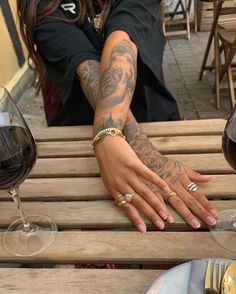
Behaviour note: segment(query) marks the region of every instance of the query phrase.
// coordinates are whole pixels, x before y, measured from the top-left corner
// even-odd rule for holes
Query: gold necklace
[[[101,14],[96,14],[93,19],[92,24],[97,31],[101,31],[102,27],[103,27],[103,23],[102,14],[100,13]]]

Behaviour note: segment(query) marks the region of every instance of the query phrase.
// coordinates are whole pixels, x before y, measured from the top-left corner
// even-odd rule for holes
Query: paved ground
[[[182,119],[216,118],[226,118],[230,110],[230,102],[227,91],[222,91],[221,97],[221,109],[217,110],[215,107],[215,97],[212,91],[212,86],[214,78],[214,72],[210,72],[205,75],[202,81],[198,81],[198,76],[209,33],[207,32],[200,32],[196,34],[192,33],[190,40],[186,40],[185,37],[181,37],[169,38],[166,45],[163,66],[166,85],[176,98],[179,106]],[[19,107],[30,125],[35,126],[46,126],[42,98],[40,94],[36,94],[34,89],[32,87],[27,89],[18,102]]]

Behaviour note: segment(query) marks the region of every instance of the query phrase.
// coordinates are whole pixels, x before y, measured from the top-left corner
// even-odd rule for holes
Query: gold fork
[[[225,271],[227,267],[227,264],[224,262],[218,261],[220,262],[212,261],[210,258],[208,261],[205,279],[205,294],[220,294],[221,281],[223,277]]]

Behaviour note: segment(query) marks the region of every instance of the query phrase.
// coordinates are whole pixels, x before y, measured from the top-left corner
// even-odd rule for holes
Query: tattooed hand
[[[199,228],[200,226],[199,218],[207,224],[210,225],[214,225],[216,221],[216,217],[217,213],[215,209],[200,190],[190,193],[185,188],[191,181],[202,182],[208,182],[211,178],[206,175],[202,175],[190,169],[185,167],[179,162],[171,159],[166,156],[160,154],[152,144],[144,133],[140,129],[137,123],[133,119],[131,114],[126,124],[125,133],[132,148],[143,163],[162,178],[168,184],[172,191],[176,191],[177,195],[170,198],[169,203],[183,218],[186,222],[194,228]],[[148,185],[151,190],[160,198],[166,199],[166,195],[156,187],[149,183]]]

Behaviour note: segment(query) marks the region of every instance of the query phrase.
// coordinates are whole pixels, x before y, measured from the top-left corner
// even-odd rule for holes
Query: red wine
[[[28,175],[34,164],[36,160],[36,145],[32,136],[29,130],[25,128],[17,126],[4,126],[0,128],[0,189],[4,189],[7,190],[14,187],[19,186],[25,179]]]
[[[234,114],[229,120],[226,125],[222,139],[222,148],[225,158],[230,166],[236,171],[236,117]]]

